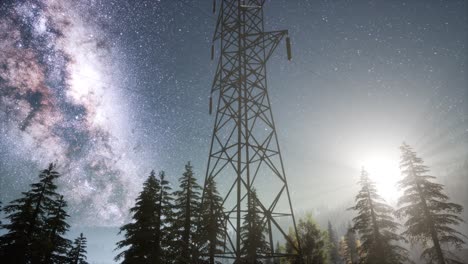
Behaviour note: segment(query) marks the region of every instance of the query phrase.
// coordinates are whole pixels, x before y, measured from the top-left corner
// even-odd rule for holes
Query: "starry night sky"
[[[212,0],[162,0],[158,1],[92,0],[1,0],[0,8],[0,199],[5,203],[15,198],[37,179],[38,171],[51,162],[57,162],[63,175],[59,185],[69,202],[74,232],[90,232],[90,261],[111,263],[113,244],[117,239],[115,228],[127,220],[128,210],[150,170],[165,170],[173,184],[182,172],[184,163],[191,161],[201,182],[204,175],[214,117],[208,114],[208,99],[216,62],[210,60],[210,47],[216,16],[210,13]],[[359,170],[370,157],[385,157],[398,170],[398,147],[404,140],[414,147],[448,189],[456,202],[468,206],[466,181],[468,161],[468,83],[467,79],[468,5],[464,0],[359,1],[341,0],[270,0],[265,3],[266,25],[267,30],[288,29],[293,47],[293,61],[287,61],[283,42],[268,64],[269,91],[295,211],[299,213],[313,210],[320,223],[345,208],[355,193]],[[381,179],[381,185],[396,181],[398,174],[392,179]]]

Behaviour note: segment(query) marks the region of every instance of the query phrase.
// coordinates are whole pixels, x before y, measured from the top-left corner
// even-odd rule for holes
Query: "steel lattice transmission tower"
[[[282,39],[286,36],[287,58],[291,59],[290,44],[287,30],[264,32],[263,10],[264,0],[221,0],[213,42],[219,42],[220,54],[211,92],[218,93],[216,114],[205,181],[205,188],[208,178],[213,177],[218,183],[223,199],[225,227],[227,232],[223,253],[216,254],[216,258],[230,258],[239,261],[243,255],[241,251],[244,242],[240,232],[253,189],[255,189],[262,222],[266,228],[265,237],[268,243],[269,250],[259,252],[259,259],[278,258],[287,254],[277,252],[275,246],[278,241],[290,241],[296,249],[298,257],[300,253],[300,245],[294,244],[288,236],[288,228],[293,227],[293,236],[297,236],[296,224],[274,122],[267,89],[266,63]],[[213,1],[213,12],[216,12],[216,0]],[[212,111],[212,97],[210,97],[210,114]],[[214,56],[214,46],[212,46],[212,59]]]

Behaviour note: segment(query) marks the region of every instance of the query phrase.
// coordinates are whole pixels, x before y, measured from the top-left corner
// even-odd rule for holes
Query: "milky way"
[[[130,142],[125,140],[127,136],[123,125],[128,124],[126,112],[128,107],[124,100],[122,91],[110,76],[118,70],[118,64],[111,61],[112,55],[104,34],[97,25],[85,21],[90,10],[84,2],[78,5],[68,1],[58,0],[54,1],[22,1],[2,6],[0,24],[0,120],[3,120],[1,144],[8,147],[8,158],[25,157],[40,168],[51,162],[57,163],[60,171],[64,175],[61,180],[62,191],[68,198],[74,213],[81,216],[81,222],[90,222],[99,219],[99,224],[123,222],[129,206],[127,196],[133,196],[140,181],[135,176],[134,166],[130,158],[123,158]]]
[[[82,231],[89,239],[89,262],[113,263],[117,227],[128,221],[129,209],[140,189],[142,181],[151,169],[164,170],[174,189],[187,161],[191,161],[200,183],[204,177],[214,119],[208,112],[209,93],[217,61],[210,61],[211,41],[216,22],[216,14],[211,14],[212,0],[0,0],[0,200],[5,204],[22,194],[49,162],[56,162],[63,176],[58,184],[69,203],[70,224],[77,236]],[[349,1],[345,0],[266,0],[265,15],[265,30],[288,29],[292,44],[293,59],[288,63],[283,43],[279,46],[268,65],[268,87],[294,210],[300,214],[311,209],[318,223],[325,227],[329,219],[336,221],[335,226],[346,227],[351,218],[349,208],[358,189],[357,183],[363,160],[375,154],[389,158],[391,163],[398,163],[398,146],[404,141],[413,146],[430,167],[437,181],[444,184],[453,201],[467,206],[468,127],[467,40],[468,29],[467,0],[390,1],[386,0]],[[110,230],[104,237],[101,229]],[[393,168],[388,177],[400,168]]]
[[[70,203],[69,211],[73,218],[85,224],[118,226],[126,220],[128,209],[141,187],[141,182],[151,169],[165,169],[172,184],[176,184],[184,163],[191,160],[200,182],[204,176],[214,116],[208,116],[208,98],[215,65],[210,59],[211,40],[217,17],[210,13],[212,1],[184,0],[64,0],[2,0],[0,7],[0,198],[5,203],[16,197],[37,179],[37,172],[51,162],[57,162],[63,175],[59,185]],[[388,1],[384,0],[348,1],[267,0],[265,13],[267,30],[288,29],[293,45],[293,61],[286,62],[284,47],[279,46],[268,67],[269,91],[295,210],[341,205],[353,197],[360,166],[357,161],[373,149],[398,159],[398,146],[404,139],[421,153],[438,177],[458,194],[455,201],[467,201],[466,192],[457,190],[463,185],[450,179],[450,173],[466,162],[467,136],[467,88],[466,71],[467,29],[466,1]],[[310,189],[324,185],[328,187],[311,195]],[[457,172],[460,178],[467,176]]]

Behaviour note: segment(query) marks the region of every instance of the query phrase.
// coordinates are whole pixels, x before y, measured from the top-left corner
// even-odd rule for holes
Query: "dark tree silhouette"
[[[225,234],[224,225],[224,214],[222,204],[222,199],[217,190],[216,183],[213,178],[210,177],[205,184],[204,194],[201,207],[202,209],[201,220],[199,224],[200,229],[199,233],[201,238],[199,242],[202,254],[208,257],[209,264],[215,264],[214,255],[217,253],[222,253],[221,248],[224,243],[223,239]]]
[[[251,264],[256,263],[261,263],[258,259],[258,255],[269,251],[269,245],[265,237],[266,231],[266,226],[262,219],[261,211],[258,201],[256,190],[252,189],[250,194],[248,197],[248,203],[247,212],[244,217],[244,221],[241,230],[241,236],[243,243],[241,250],[243,257],[243,263],[247,263]]]
[[[199,251],[196,244],[198,240],[196,224],[198,220],[200,209],[200,196],[201,188],[196,181],[196,180],[189,161],[185,166],[185,171],[179,181],[179,190],[174,193],[175,198],[174,209],[175,207],[174,216],[173,231],[176,236],[174,246],[177,256],[176,263],[197,263],[199,256]]]
[[[342,258],[343,261],[347,264],[356,264],[360,262],[358,245],[360,242],[356,239],[356,234],[351,225],[352,224],[349,224],[347,230],[347,231],[340,242],[340,254]]]
[[[385,203],[383,199],[378,194],[374,182],[370,180],[367,172],[363,169],[361,173],[361,177],[360,181],[361,189],[356,197],[356,205],[349,209],[356,210],[357,215],[353,220],[354,224],[353,229],[359,233],[361,242],[360,253],[361,259],[361,263],[378,264],[402,263],[408,260],[408,251],[396,243],[405,239],[396,233],[399,225],[393,220],[393,209]]]
[[[313,219],[311,214],[307,214],[304,218],[299,219],[297,227],[299,237],[300,241],[304,264],[322,264],[326,262],[327,256],[327,246],[326,244],[327,236],[326,232],[321,231],[320,229]],[[286,243],[286,253],[292,254],[297,252],[294,251],[294,247],[288,243]],[[296,259],[290,259],[288,263],[297,263]],[[294,230],[290,230],[290,238],[294,238],[293,231]],[[297,241],[295,239],[290,239],[297,245]]]
[[[66,262],[67,258],[67,251],[70,249],[71,241],[63,237],[68,230],[70,226],[66,221],[69,216],[64,209],[67,205],[62,196],[60,198],[52,204],[50,209],[50,213],[45,223],[45,229],[43,230],[47,235],[47,247],[45,253],[45,259],[44,263],[62,263]]]
[[[173,251],[171,245],[173,244],[174,236],[171,232],[171,225],[173,222],[173,199],[171,195],[172,188],[170,187],[169,182],[165,179],[165,175],[164,171],[159,172],[160,189],[158,197],[157,212],[157,218],[159,223],[157,231],[156,241],[158,245],[156,249],[156,255],[161,257],[156,263],[168,263],[174,259]]]
[[[11,202],[3,210],[7,215],[6,217],[10,222],[1,226],[8,232],[0,237],[0,258],[7,263],[40,263],[44,261],[45,253],[49,252],[48,247],[48,238],[47,227],[45,226],[48,215],[54,207],[59,196],[56,192],[57,187],[54,182],[60,175],[55,169],[55,165],[51,163],[48,168],[42,171],[39,176],[40,181],[31,185],[31,189],[27,192],[22,192],[22,197]]]
[[[158,195],[161,190],[160,184],[153,170],[144,184],[143,189],[137,198],[135,206],[130,209],[134,221],[121,227],[119,233],[125,233],[123,240],[118,242],[116,250],[126,248],[114,258],[117,261],[123,258],[122,263],[130,263],[134,264],[139,263],[161,263],[160,256],[155,254],[160,245],[159,241],[156,241],[160,231],[160,222],[157,215],[158,209]]]
[[[83,233],[80,233],[80,236],[75,239],[71,248],[69,252],[69,263],[72,264],[88,264],[86,255],[87,253],[86,249],[87,247],[87,241],[86,237],[83,236]]]
[[[337,264],[341,263],[341,259],[339,255],[338,249],[338,239],[335,231],[330,221],[328,221],[328,246],[329,258],[332,264]]]
[[[443,250],[442,245],[445,244],[450,246],[461,247],[464,243],[463,239],[464,235],[454,229],[453,226],[457,226],[463,221],[460,216],[463,209],[461,205],[449,202],[449,198],[443,191],[443,185],[431,181],[436,177],[428,175],[429,169],[408,144],[403,143],[400,148],[401,152],[401,158],[400,167],[404,176],[403,180],[399,181],[399,187],[405,191],[397,203],[400,207],[396,212],[399,217],[406,218],[404,225],[406,229],[403,234],[413,242],[422,242],[426,248],[420,257],[425,258],[431,263],[436,262],[440,264],[455,263],[459,262],[449,252]],[[428,246],[428,241],[432,242],[432,246]]]
[[[3,209],[10,223],[2,225],[8,232],[0,237],[0,259],[2,259],[8,263],[13,263],[14,260],[18,263],[26,263],[31,256],[30,245],[30,239],[27,235],[27,231],[29,228],[33,208],[30,200],[22,198],[23,200],[18,199],[12,202]]]

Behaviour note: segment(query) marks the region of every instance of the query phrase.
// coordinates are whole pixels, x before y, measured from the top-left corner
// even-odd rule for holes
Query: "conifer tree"
[[[349,224],[346,234],[345,234],[340,242],[340,254],[344,263],[349,264],[356,264],[360,262],[359,256],[358,243],[357,239],[356,238],[355,232]]]
[[[156,255],[160,257],[160,262],[156,263],[170,263],[174,258],[173,251],[171,247],[173,243],[174,236],[171,232],[171,225],[173,222],[174,217],[173,214],[173,199],[171,195],[172,189],[169,184],[165,177],[165,173],[166,172],[162,171],[159,173],[160,189],[158,197],[157,212],[157,218],[159,222],[156,240],[159,246],[156,249]]]
[[[52,213],[53,206],[59,196],[56,192],[57,187],[54,182],[60,175],[55,169],[55,164],[50,163],[48,168],[42,171],[39,175],[39,182],[31,184],[31,189],[27,192],[22,192],[22,197],[13,201],[3,209],[9,222],[3,226],[8,232],[0,237],[0,258],[8,263],[38,263],[43,262],[45,257],[44,253],[49,251],[47,249],[48,233],[44,232],[47,228],[44,226],[49,213]]]
[[[320,264],[325,263],[327,258],[327,246],[326,244],[327,236],[326,232],[322,231],[315,222],[311,214],[307,214],[304,218],[299,219],[297,230],[300,242],[303,260],[302,262],[298,262],[298,261],[294,259],[290,259],[288,263]],[[288,242],[286,245],[286,252],[291,254],[295,254],[297,253]],[[292,229],[290,229],[290,237],[293,238],[295,237]],[[298,244],[296,239],[291,239],[297,247]]]
[[[51,211],[45,223],[45,230],[43,230],[47,235],[47,249],[45,252],[45,263],[64,263],[67,259],[66,255],[71,243],[71,241],[63,237],[70,227],[66,220],[70,216],[66,213],[65,208],[67,204],[61,195],[60,198],[51,205]]]
[[[248,198],[248,202],[247,212],[244,217],[244,221],[241,230],[241,236],[243,243],[241,250],[243,257],[243,261],[250,264],[257,263],[261,263],[258,259],[258,255],[269,251],[269,245],[265,237],[266,229],[265,224],[262,220],[261,210],[260,207],[255,189],[252,189]]]
[[[174,249],[177,256],[176,263],[197,263],[199,256],[199,252],[196,243],[199,240],[197,232],[196,224],[198,220],[200,209],[200,196],[201,188],[198,184],[194,175],[190,161],[185,166],[185,171],[179,181],[179,190],[174,193],[175,200],[174,207],[174,216],[173,231],[176,236],[176,239],[174,245]]]
[[[334,229],[330,221],[328,221],[328,249],[330,262],[333,264],[337,264],[341,263],[339,254],[338,250],[339,248],[338,241],[335,230]]]
[[[429,168],[425,165],[423,161],[409,145],[404,143],[400,148],[401,152],[401,158],[400,167],[404,177],[399,183],[399,187],[405,191],[397,203],[400,207],[397,211],[397,216],[406,218],[404,235],[409,238],[412,242],[422,242],[426,248],[421,257],[426,258],[429,262],[442,264],[457,263],[457,260],[446,251],[444,251],[442,245],[460,247],[464,244],[463,238],[467,238],[452,227],[459,225],[463,220],[459,216],[464,208],[460,205],[455,203],[449,202],[449,198],[443,191],[444,185],[432,182],[436,178],[429,175]]]
[[[29,199],[22,198],[12,202],[3,209],[10,223],[2,225],[8,232],[0,237],[0,259],[1,259],[8,263],[12,263],[15,261],[18,263],[26,263],[30,258],[30,240],[27,235],[27,231],[29,228],[33,208]]]
[[[342,260],[344,264],[353,264],[353,263],[349,254],[348,250],[348,246],[346,242],[344,235],[340,240],[339,243],[339,252],[341,259]]]
[[[69,253],[69,263],[72,264],[88,264],[86,255],[87,253],[86,249],[87,247],[87,241],[86,237],[84,237],[83,233],[80,233],[80,236],[75,239]]]
[[[159,244],[157,240],[160,224],[157,214],[158,208],[158,195],[161,189],[160,183],[156,177],[153,170],[144,184],[143,189],[137,198],[135,206],[130,209],[130,211],[133,215],[133,222],[122,226],[119,233],[124,233],[124,239],[118,242],[116,250],[126,248],[114,258],[117,261],[123,258],[122,263],[126,264],[127,263],[135,264],[142,263],[160,263],[160,256],[156,254]]]
[[[223,246],[223,239],[225,234],[224,223],[224,214],[222,204],[222,198],[219,194],[214,180],[211,176],[205,185],[203,200],[201,205],[202,211],[201,220],[199,224],[200,230],[200,241],[201,253],[206,256],[208,256],[208,263],[213,264],[215,263],[214,258],[214,254],[223,252],[219,248]]]
[[[356,197],[356,205],[350,209],[357,211],[357,215],[353,220],[354,224],[353,229],[359,233],[361,240],[361,263],[378,264],[386,264],[401,263],[408,260],[407,250],[396,243],[404,239],[395,233],[397,231],[398,225],[394,220],[392,215],[393,209],[385,203],[383,199],[378,194],[374,182],[370,180],[367,172],[363,169],[361,175],[360,184],[362,188]]]

